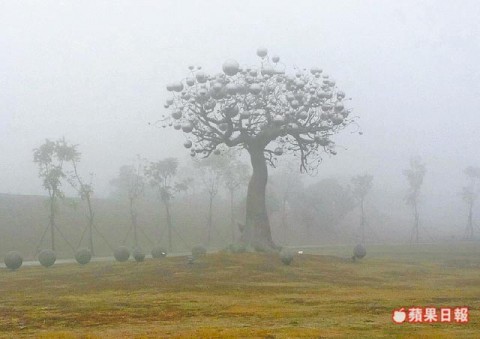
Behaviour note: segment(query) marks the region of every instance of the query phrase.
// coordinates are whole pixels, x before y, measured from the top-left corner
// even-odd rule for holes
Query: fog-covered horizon
[[[172,156],[184,162],[188,155],[182,145],[184,138],[182,133],[149,125],[165,114],[166,83],[184,78],[191,64],[200,65],[209,73],[218,73],[224,60],[234,58],[242,65],[257,64],[256,48],[266,46],[271,56],[277,54],[289,69],[318,66],[335,79],[339,88],[345,91],[364,134],[359,136],[354,125],[334,138],[339,146],[337,157],[325,156],[316,178],[336,177],[345,180],[357,174],[372,173],[376,197],[388,192],[404,193],[408,185],[401,171],[408,167],[410,156],[421,156],[427,167],[423,196],[430,213],[464,215],[464,206],[458,194],[466,181],[463,171],[469,165],[480,166],[479,135],[480,74],[478,62],[480,4],[476,1],[217,1],[78,1],[0,1],[0,170],[0,192],[20,194],[45,194],[32,159],[32,150],[48,138],[54,140],[64,136],[71,143],[78,144],[82,157],[80,168],[83,173],[95,172],[95,194],[102,198],[110,192],[109,180],[117,175],[120,166],[133,163],[137,154],[153,161]]]

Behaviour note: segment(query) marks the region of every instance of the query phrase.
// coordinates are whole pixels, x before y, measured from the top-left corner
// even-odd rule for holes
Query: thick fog
[[[347,103],[357,116],[363,136],[354,125],[334,138],[339,146],[336,157],[325,156],[317,177],[336,177],[345,181],[357,174],[371,173],[374,177],[373,197],[380,203],[382,196],[403,195],[408,186],[402,170],[407,168],[411,156],[420,155],[426,164],[427,173],[422,191],[424,215],[455,222],[455,217],[463,218],[465,208],[458,194],[466,181],[463,169],[470,165],[480,166],[480,117],[479,29],[480,3],[475,1],[188,1],[165,1],[0,1],[0,192],[20,194],[44,194],[31,151],[47,138],[54,140],[63,136],[77,145],[82,153],[81,171],[95,173],[96,196],[106,196],[110,191],[109,180],[117,175],[119,167],[133,162],[137,153],[154,161],[172,155],[187,161],[188,154],[182,146],[183,133],[148,125],[165,113],[166,83],[184,78],[190,64],[201,65],[207,72],[218,73],[225,58],[234,58],[243,65],[259,63],[255,51],[261,45],[278,55],[289,68],[318,66],[337,81],[337,86],[353,99]],[[456,225],[465,225],[462,218]]]

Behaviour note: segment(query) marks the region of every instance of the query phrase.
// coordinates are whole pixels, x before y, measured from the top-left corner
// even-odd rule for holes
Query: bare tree
[[[419,217],[418,206],[420,191],[426,172],[426,168],[422,161],[420,157],[413,157],[410,161],[410,168],[403,171],[403,173],[406,177],[408,181],[410,187],[405,199],[407,204],[408,205],[412,206],[414,215],[414,225],[412,231],[412,237],[415,236],[415,242],[419,243]]]
[[[194,162],[196,168],[200,176],[202,182],[208,194],[209,200],[207,220],[207,245],[211,245],[213,226],[213,203],[215,198],[219,192],[220,187],[224,173],[226,167],[229,159],[226,157],[216,157],[212,158],[204,159]]]
[[[178,161],[176,158],[169,157],[159,161],[150,163],[145,169],[145,176],[149,179],[151,186],[156,188],[160,199],[164,205],[166,213],[166,217],[168,234],[168,244],[169,252],[172,252],[172,220],[170,208],[170,202],[176,192],[187,190],[189,181],[172,182],[177,173]]]
[[[474,235],[473,218],[473,211],[476,199],[478,198],[478,181],[480,178],[480,168],[478,167],[468,166],[464,171],[469,181],[467,186],[463,187],[462,194],[463,200],[467,203],[468,207],[468,215],[467,224],[464,235],[465,239],[473,239]]]
[[[94,230],[95,230],[109,247],[112,248],[108,241],[95,225],[94,219],[95,215],[92,202],[92,196],[94,192],[92,183],[93,179],[93,173],[90,173],[88,182],[83,179],[79,173],[78,168],[78,164],[81,159],[81,153],[77,150],[78,145],[69,145],[63,138],[58,145],[58,153],[62,155],[64,159],[68,160],[72,167],[72,170],[66,172],[67,175],[66,179],[77,192],[81,200],[85,202],[87,215],[87,224],[82,233],[78,246],[80,246],[84,238],[86,232],[88,229],[88,246],[93,256],[95,255],[93,236]]]
[[[309,69],[297,69],[295,75],[286,75],[284,65],[279,62],[280,58],[274,55],[270,60],[266,48],[258,48],[257,54],[262,60],[258,67],[241,67],[235,60],[228,60],[223,65],[223,73],[211,76],[202,71],[200,67],[190,66],[191,76],[182,81],[168,84],[166,89],[174,95],[166,101],[165,107],[171,109],[171,116],[165,116],[158,122],[164,125],[170,124],[175,130],[181,130],[189,136],[184,146],[191,149],[191,155],[208,157],[212,153],[220,153],[227,148],[239,148],[248,150],[253,171],[248,187],[247,198],[245,237],[247,244],[259,249],[274,248],[266,206],[265,193],[268,176],[267,164],[274,165],[277,157],[285,153],[293,153],[300,157],[300,171],[314,170],[320,164],[322,151],[334,155],[336,152],[331,137],[354,120],[349,118],[350,112],[344,105],[345,93],[336,90],[335,81],[316,67]]]
[[[57,200],[65,197],[61,188],[62,186],[62,182],[66,177],[64,170],[64,163],[69,161],[77,155],[76,151],[74,147],[64,147],[65,143],[65,139],[60,139],[55,142],[47,139],[39,148],[34,149],[33,155],[34,161],[38,166],[39,170],[39,176],[43,182],[43,187],[48,191],[49,197],[49,225],[51,240],[51,247],[54,252],[55,248],[55,230],[57,230],[67,243],[71,246],[58,228],[55,219],[56,216]]]
[[[131,229],[133,229],[134,247],[138,249],[138,234],[137,211],[137,201],[144,194],[145,180],[143,173],[143,168],[141,159],[138,157],[136,166],[132,165],[125,165],[120,168],[119,176],[109,182],[118,189],[121,194],[126,194],[128,199],[129,207],[129,211],[131,219]]]
[[[305,189],[294,195],[291,200],[297,220],[305,225],[307,232],[309,238],[313,236],[313,231],[321,231],[331,233],[337,233],[337,226],[340,222],[354,207],[354,201],[349,187],[344,187],[334,178],[323,179],[313,184],[306,187]]]
[[[368,193],[372,187],[373,176],[368,174],[363,175],[359,175],[352,178],[353,188],[353,194],[359,204],[361,211],[361,223],[360,221],[361,241],[363,245],[365,242],[365,227],[366,221],[364,208],[364,204],[365,198]]]

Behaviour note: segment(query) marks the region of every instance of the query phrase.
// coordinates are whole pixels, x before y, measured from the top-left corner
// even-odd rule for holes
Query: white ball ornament
[[[257,56],[258,56],[262,58],[264,58],[268,53],[268,52],[267,48],[261,47],[257,49]]]
[[[182,91],[184,87],[182,83],[180,82],[176,82],[172,84],[172,87],[173,91],[177,92],[181,92]]]
[[[260,85],[255,83],[250,86],[250,92],[255,95],[260,93],[262,89]]]
[[[207,80],[207,75],[203,72],[200,71],[195,74],[195,76],[196,78],[199,83],[205,83]]]
[[[278,156],[282,155],[283,153],[283,149],[279,147],[278,147],[274,150],[274,154]]]
[[[230,83],[226,85],[226,89],[227,93],[233,95],[237,93],[237,86],[235,84],[231,83]]]
[[[192,132],[193,128],[193,124],[190,122],[184,122],[186,123],[182,124],[182,128],[183,132],[188,133]]]
[[[274,68],[271,65],[267,64],[262,67],[261,72],[262,75],[267,75],[269,76],[274,74],[275,72]]]
[[[226,61],[225,61],[222,67],[223,70],[225,74],[229,76],[233,76],[237,74],[239,70],[239,65],[237,61],[230,59]]]

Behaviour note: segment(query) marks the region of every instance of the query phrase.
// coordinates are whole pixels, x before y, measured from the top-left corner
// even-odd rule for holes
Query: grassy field
[[[276,256],[269,254],[210,254],[189,266],[185,257],[176,257],[137,263],[93,263],[83,266],[68,264],[54,266],[48,269],[41,267],[23,267],[17,271],[0,270],[0,337],[10,338],[25,337],[56,338],[186,337],[191,338],[243,337],[274,338],[371,338],[375,337],[404,338],[480,338],[480,245],[471,243],[459,243],[450,245],[398,246],[369,246],[366,259],[353,263],[349,258],[351,247],[328,247],[320,249],[305,249],[305,254],[296,256],[291,266],[284,266]],[[392,309],[413,306],[455,307],[470,306],[470,322],[466,324],[409,324],[395,325],[391,319]]]

